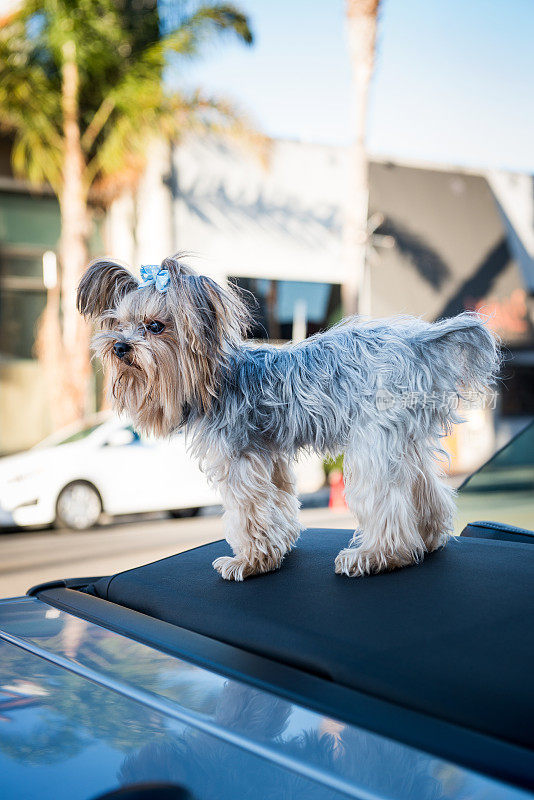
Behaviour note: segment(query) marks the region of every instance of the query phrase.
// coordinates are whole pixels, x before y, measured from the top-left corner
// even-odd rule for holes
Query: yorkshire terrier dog
[[[458,419],[455,408],[465,389],[482,393],[492,384],[498,365],[498,351],[494,337],[477,314],[468,312],[433,324],[409,316],[368,322],[353,318],[307,340],[279,347],[249,344],[244,339],[250,316],[245,303],[233,288],[224,288],[186,265],[179,253],[156,266],[141,267],[141,283],[121,264],[107,259],[92,261],[81,281],[77,301],[81,314],[99,319],[100,329],[93,341],[94,351],[110,369],[112,402],[115,410],[128,414],[138,430],[165,437],[185,427],[193,450],[210,480],[219,487],[225,510],[226,537],[235,555],[216,559],[214,566],[223,578],[236,580],[277,569],[299,537],[298,508],[292,460],[302,448],[333,456],[343,453],[347,504],[359,523],[351,542],[335,559],[336,572],[353,577],[411,565],[445,544],[452,532],[455,492],[441,480],[439,437]]]

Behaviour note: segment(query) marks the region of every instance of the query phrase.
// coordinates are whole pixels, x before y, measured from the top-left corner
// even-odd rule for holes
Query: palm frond
[[[5,131],[14,135],[13,164],[15,171],[35,182],[49,181],[56,187],[62,148],[62,139],[58,122],[61,116],[58,88],[46,73],[26,37],[25,27],[21,18],[17,17],[10,22],[0,27],[0,127]]]
[[[189,16],[184,18],[176,29],[163,36],[156,42],[146,48],[139,58],[139,67],[165,63],[165,57],[172,53],[185,57],[198,56],[203,45],[216,37],[227,36],[233,36],[249,46],[253,43],[253,35],[246,16],[238,9],[230,5],[203,5]]]
[[[227,100],[210,96],[199,90],[188,94],[176,92],[168,96],[162,96],[159,107],[141,113],[138,107],[128,116],[122,113],[119,123],[113,125],[87,168],[85,178],[87,185],[94,184],[93,196],[108,201],[126,186],[133,187],[139,179],[146,165],[148,144],[154,137],[154,131],[167,140],[178,141],[187,134],[218,136],[237,143],[247,149],[265,165],[268,161],[271,151],[271,140],[258,132],[235,105]]]
[[[175,120],[176,131],[175,136],[179,138],[186,133],[190,132],[200,135],[209,135],[220,136],[243,146],[259,158],[262,163],[267,164],[272,148],[272,140],[260,132],[241,110],[229,99],[207,95],[199,89],[189,94],[176,93],[169,98],[168,102]]]
[[[204,5],[198,9],[182,24],[200,35],[222,34],[233,35],[248,45],[253,44],[253,35],[249,25],[248,18],[238,9],[231,5]]]
[[[265,157],[268,140],[260,136],[230,102],[197,93],[165,93],[162,75],[170,55],[187,59],[198,54],[207,43],[218,38],[232,36],[249,45],[253,40],[247,18],[239,9],[229,4],[201,5],[181,16],[174,30],[161,35],[156,27],[156,42],[147,34],[152,28],[139,32],[137,22],[132,28],[125,6],[113,0],[23,0],[15,14],[0,24],[0,127],[14,136],[12,157],[14,169],[34,182],[48,181],[57,192],[60,188],[63,151],[61,92],[62,45],[69,36],[75,43],[80,85],[80,128],[82,148],[86,164],[84,178],[87,192],[95,181],[97,187],[135,181],[144,166],[147,142],[155,135],[177,140],[186,131],[221,134],[239,140]]]

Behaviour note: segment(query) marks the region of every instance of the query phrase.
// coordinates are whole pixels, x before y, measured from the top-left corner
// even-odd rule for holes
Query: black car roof
[[[332,697],[328,711],[345,719],[351,694],[379,700],[375,721],[367,715],[362,724],[431,751],[456,755],[458,760],[514,780],[515,758],[519,783],[534,781],[534,693],[531,686],[534,661],[534,548],[531,543],[465,538],[453,539],[444,550],[428,555],[422,564],[382,575],[353,579],[334,574],[334,557],[350,538],[350,531],[310,530],[303,533],[296,549],[288,555],[279,571],[237,583],[223,581],[210,565],[215,558],[229,553],[228,545],[222,540],[97,581],[85,587],[82,614],[105,624],[106,607],[123,615],[115,629],[124,631],[125,608],[142,614],[138,635],[135,622],[126,622],[126,630],[145,641],[150,640],[150,620],[200,640],[216,642],[220,652],[222,647],[292,669],[302,680],[318,678],[325,697]],[[43,598],[75,612],[79,591],[42,592]],[[426,733],[414,721],[418,714],[437,724]],[[405,729],[396,716],[398,708],[413,716]],[[244,677],[254,669],[245,658],[242,665]],[[158,632],[156,646],[173,638]],[[391,721],[384,712],[384,702],[392,708]],[[185,656],[197,647],[188,640]],[[492,741],[502,747],[492,756]],[[472,736],[464,741],[459,734],[462,730]],[[310,695],[310,706],[318,703]]]
[[[333,574],[334,555],[347,543],[347,531],[316,530],[304,532],[296,550],[288,556],[279,571],[239,583],[223,581],[212,569],[211,561],[230,550],[224,541],[211,544],[97,581],[90,590],[97,596],[160,619],[359,690],[519,744],[534,745],[534,692],[525,692],[524,684],[534,665],[534,546],[509,542],[466,539],[452,540],[444,550],[431,555],[419,566],[367,578],[351,579]]]

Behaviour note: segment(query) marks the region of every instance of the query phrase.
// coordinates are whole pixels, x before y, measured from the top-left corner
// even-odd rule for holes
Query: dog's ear
[[[188,381],[191,390],[198,398],[203,409],[207,410],[217,393],[220,369],[226,364],[229,351],[240,342],[249,324],[249,314],[246,306],[233,288],[224,288],[209,277],[197,274],[189,267],[174,257],[165,260],[161,266],[169,271],[169,284],[167,296],[171,311],[175,317],[178,336],[182,339],[183,350],[190,352]]]
[[[176,309],[187,309],[186,317],[192,321],[192,326],[198,334],[202,333],[205,340],[217,348],[238,343],[246,333],[250,323],[250,314],[247,306],[240,297],[237,290],[230,286],[224,288],[211,278],[198,274],[189,266],[182,261],[183,254],[179,253],[175,256],[165,259],[161,265],[161,269],[167,269],[169,273],[172,301]]]
[[[138,282],[129,270],[119,263],[110,259],[105,258],[95,260],[91,262],[82,278],[77,291],[77,308],[85,317],[97,317],[105,310],[115,307],[120,300],[128,293],[138,288]]]

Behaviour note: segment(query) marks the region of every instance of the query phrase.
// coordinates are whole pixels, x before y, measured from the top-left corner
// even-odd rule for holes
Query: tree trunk
[[[50,408],[50,420],[54,431],[64,425],[62,384],[63,384],[63,354],[60,314],[60,289],[57,285],[48,289],[45,309],[39,320],[36,335],[34,351],[38,359],[44,375],[46,390]]]
[[[83,181],[84,159],[80,138],[78,98],[79,80],[75,44],[72,40],[63,44],[62,99],[64,144],[62,186],[59,198],[61,217],[61,235],[59,251],[61,272],[63,374],[61,412],[62,423],[67,424],[83,417],[88,412],[88,392],[91,373],[89,346],[90,328],[76,310],[76,289],[88,260],[88,248],[89,218],[87,204],[87,194]]]
[[[368,200],[369,196],[368,167],[365,143],[368,99],[369,89],[373,71],[378,9],[380,0],[347,0],[346,9],[348,40],[353,76],[355,123],[355,136],[350,155],[351,160],[350,179],[344,225],[345,280],[343,288],[344,313],[351,314],[358,312],[364,314],[370,314],[370,289],[366,268]]]

